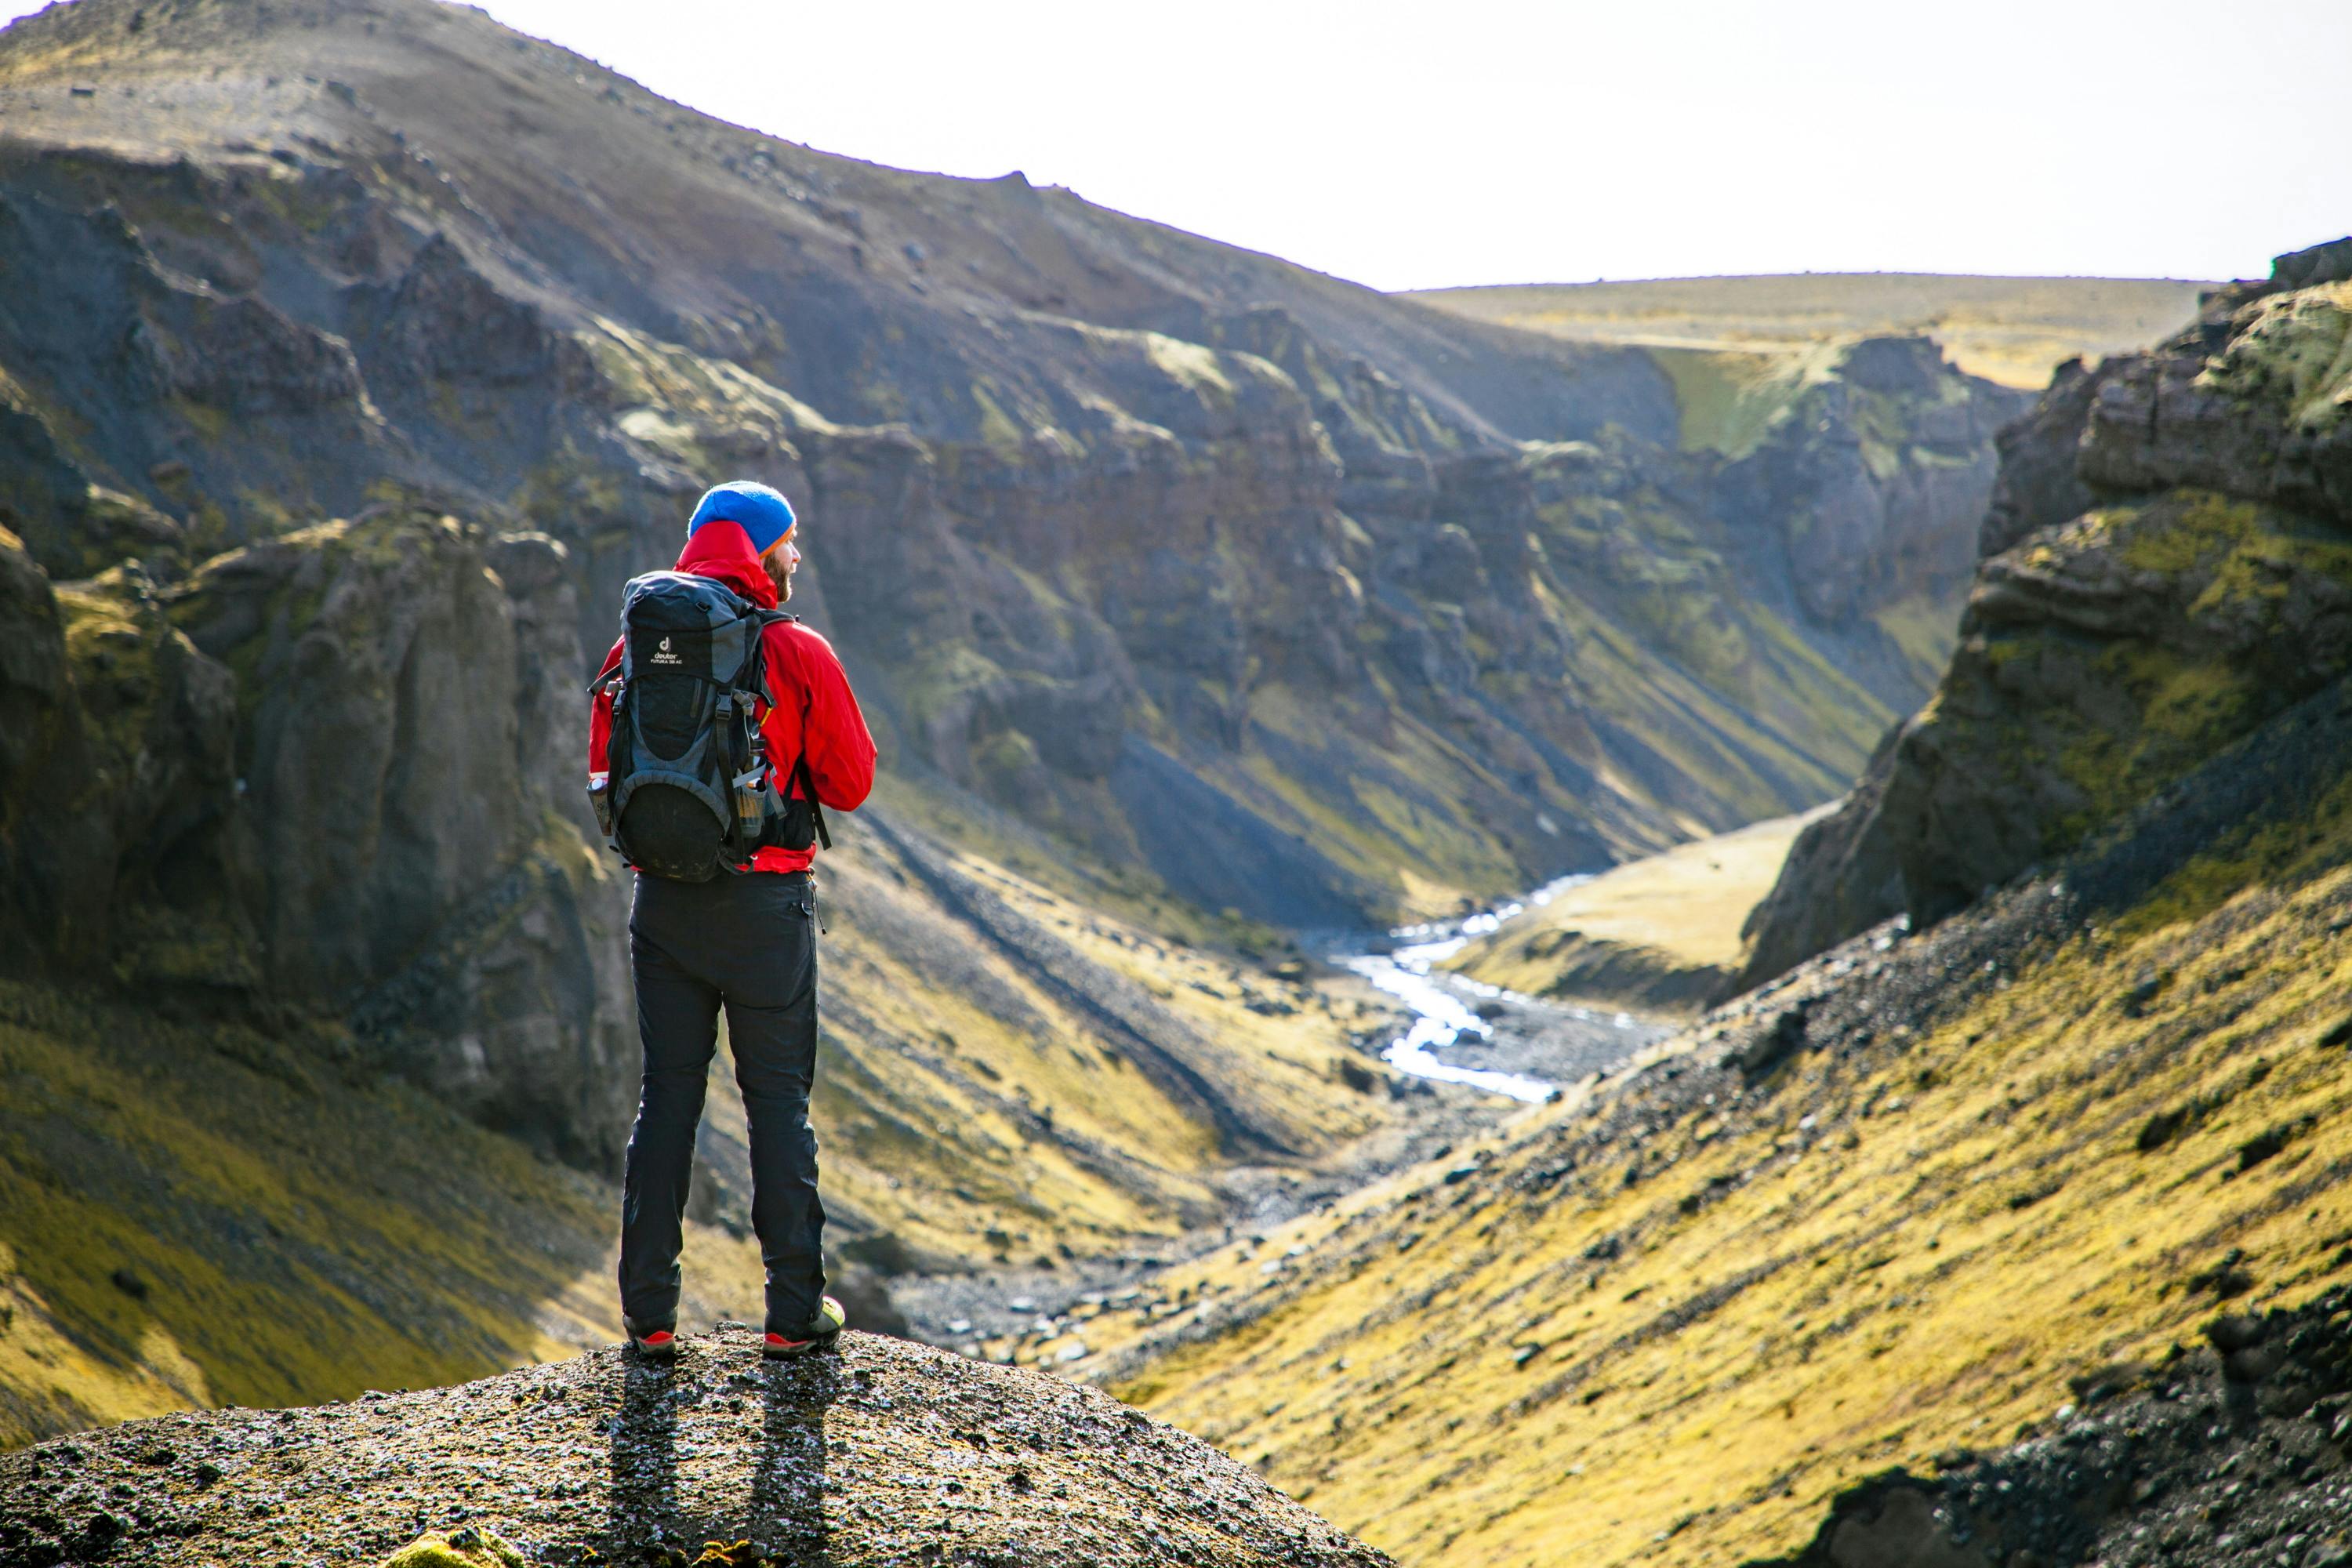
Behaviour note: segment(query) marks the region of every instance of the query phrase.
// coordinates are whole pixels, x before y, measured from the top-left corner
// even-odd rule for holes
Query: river
[[[919,1338],[958,1347],[1019,1340],[1029,1348],[1069,1329],[1076,1304],[1138,1300],[1166,1264],[1233,1241],[1237,1226],[1265,1230],[1397,1168],[1445,1154],[1461,1141],[1489,1129],[1517,1103],[1537,1103],[1588,1074],[1607,1071],[1672,1031],[1672,1022],[1611,1009],[1565,1005],[1512,993],[1438,967],[1469,940],[1494,931],[1588,879],[1573,876],[1463,920],[1372,932],[1302,934],[1301,946],[1360,976],[1412,1010],[1414,1021],[1381,1051],[1396,1072],[1477,1092],[1415,1095],[1400,1104],[1396,1137],[1369,1141],[1350,1163],[1313,1171],[1256,1168],[1226,1183],[1234,1210],[1225,1219],[1180,1238],[1159,1237],[1126,1255],[966,1275],[903,1276],[890,1282],[890,1300],[909,1318]]]
[[[1461,1085],[1517,1100],[1539,1103],[1556,1092],[1560,1083],[1606,1068],[1671,1031],[1672,1025],[1624,1012],[1555,1005],[1438,968],[1472,939],[1492,932],[1591,878],[1579,874],[1557,879],[1519,899],[1460,920],[1400,928],[1357,952],[1335,945],[1328,958],[1402,1002],[1415,1015],[1413,1024],[1382,1050],[1383,1058],[1402,1073]],[[1449,1058],[1470,1051],[1482,1058],[1475,1064]]]

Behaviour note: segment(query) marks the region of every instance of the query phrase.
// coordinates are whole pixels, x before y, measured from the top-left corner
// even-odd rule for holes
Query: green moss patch
[[[518,1550],[495,1534],[469,1528],[448,1533],[430,1532],[387,1558],[383,1568],[526,1568],[526,1560]]]

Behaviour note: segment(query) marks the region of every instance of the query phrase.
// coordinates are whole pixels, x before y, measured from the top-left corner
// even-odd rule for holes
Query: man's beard
[[[776,589],[780,605],[789,602],[793,593],[792,574],[789,570],[780,570],[764,561],[761,563]]]

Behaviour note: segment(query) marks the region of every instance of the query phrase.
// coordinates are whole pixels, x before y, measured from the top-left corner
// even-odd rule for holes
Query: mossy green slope
[[[1799,970],[1778,992],[1714,1016],[1647,1070],[1582,1091],[1487,1140],[1171,1280],[1203,1303],[1126,1363],[1122,1392],[1256,1464],[1277,1483],[1407,1563],[1552,1563],[1566,1539],[1591,1563],[1728,1563],[1793,1550],[1837,1489],[1896,1461],[1930,1472],[1939,1451],[2004,1443],[2070,1402],[2068,1378],[2117,1363],[2159,1361],[2221,1308],[2299,1304],[2352,1270],[2352,1094],[2343,999],[2352,969],[2338,935],[2352,907],[2352,714],[2333,692],[2283,718],[2053,873],[1906,942],[1889,931]],[[1113,1325],[1097,1319],[1089,1344],[1112,1345]]]
[[[1222,951],[1111,915],[969,851],[947,848],[887,810],[879,824],[856,828],[824,880],[825,991],[814,1116],[824,1139],[828,1203],[847,1224],[842,1240],[887,1232],[915,1257],[946,1267],[1043,1263],[1118,1250],[1206,1222],[1223,1212],[1218,1175],[1238,1159],[1313,1164],[1392,1116],[1387,1100],[1345,1089],[1335,1068],[1348,1032],[1369,1022],[1360,1004],[1272,975]]]
[[[608,1269],[618,1189],[536,1157],[410,1089],[386,1082],[348,1040],[326,1032],[289,1039],[228,1023],[170,1022],[142,1007],[12,982],[0,986],[0,1444],[194,1405],[294,1404],[462,1380],[617,1339],[620,1329]],[[698,1315],[756,1313],[760,1274],[755,1247],[697,1226],[689,1244],[690,1310]]]

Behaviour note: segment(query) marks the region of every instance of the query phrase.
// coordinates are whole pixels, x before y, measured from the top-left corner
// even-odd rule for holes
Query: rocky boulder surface
[[[422,1537],[489,1562],[503,1545],[535,1563],[684,1563],[712,1542],[728,1568],[807,1563],[852,1565],[960,1561],[1048,1566],[1124,1561],[1201,1565],[1377,1565],[1387,1562],[1201,1442],[1081,1385],[852,1331],[835,1352],[782,1364],[763,1362],[754,1330],[726,1325],[687,1342],[674,1367],[643,1363],[617,1348],[448,1389],[383,1394],[310,1409],[211,1411],[133,1423],[0,1456],[0,1551],[10,1563],[378,1563]]]
[[[136,560],[82,581],[56,585],[13,537],[0,535],[0,632],[12,647],[1,698],[13,712],[0,784],[0,839],[14,971],[112,980],[165,1005],[228,1006],[256,1018],[292,1006],[343,1016],[383,1064],[549,1150],[593,1164],[616,1157],[632,1063],[621,942],[621,884],[571,823],[577,787],[555,759],[584,749],[584,717],[574,697],[574,613],[562,546],[541,535],[488,532],[422,509],[391,507],[222,554],[177,582],[159,584]]]
[[[1982,529],[1983,552],[1953,661],[1927,706],[1885,738],[1845,805],[1798,840],[1780,883],[1749,920],[1750,956],[1735,986],[1746,989],[1893,913],[1929,921],[2066,851],[2227,744],[2340,675],[2352,658],[2352,242],[2281,258],[2270,280],[2215,291],[2196,325],[2155,351],[2062,374],[2032,414],[2001,439],[2002,474]]]
[[[2345,1448],[2352,1428],[2352,1296],[2338,1289],[2294,1310],[2222,1314],[2207,1324],[2200,1343],[2173,1343],[2160,1363],[2120,1363],[2080,1374],[2056,1428],[2022,1444],[1983,1453],[1958,1447],[1937,1456],[1933,1475],[1895,1468],[1838,1496],[1815,1538],[1801,1552],[1748,1568],[1982,1568],[2015,1563],[2105,1563],[2116,1568],[2154,1568],[2180,1563],[2246,1568],[2286,1563],[2300,1568],[2342,1568],[2352,1562],[2352,1470]]]

